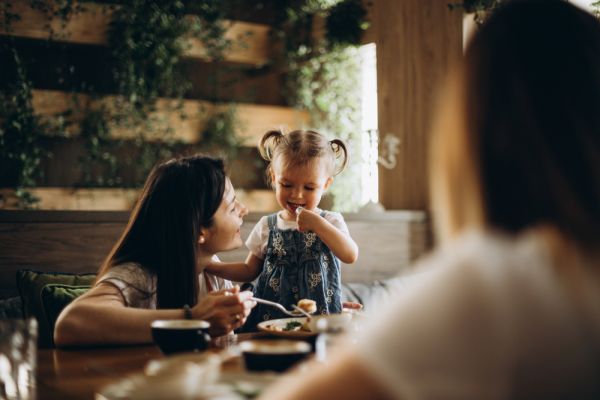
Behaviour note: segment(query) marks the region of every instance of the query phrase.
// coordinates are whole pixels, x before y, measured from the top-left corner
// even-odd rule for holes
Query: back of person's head
[[[213,217],[221,203],[226,185],[226,175],[222,160],[198,155],[169,160],[154,167],[147,179],[123,235],[113,249],[100,272],[100,276],[113,266],[128,262],[138,263],[157,275],[157,307],[164,308],[180,307],[186,304],[192,305],[196,303],[198,294],[198,282],[196,270],[197,243],[201,227],[210,227],[213,222]]]
[[[509,1],[492,14],[469,43],[459,72],[449,84],[450,92],[459,97],[445,99],[446,103],[454,101],[459,105],[444,105],[434,132],[431,175],[434,212],[439,211],[438,217],[443,237],[477,225],[496,228],[513,234],[535,226],[551,225],[583,246],[597,246],[600,235],[600,23],[591,15],[564,1]]]
[[[286,134],[279,130],[273,130],[265,133],[261,139],[258,147],[261,155],[264,159],[270,162],[267,171],[267,177],[269,180],[271,176],[270,172],[272,168],[290,168],[309,165],[316,160],[320,160],[326,163],[327,167],[326,170],[330,177],[337,175],[344,169],[347,163],[348,154],[345,144],[340,139],[327,140],[326,137],[317,132],[309,130],[298,130],[292,131]],[[336,167],[336,160],[341,157],[341,164]]]

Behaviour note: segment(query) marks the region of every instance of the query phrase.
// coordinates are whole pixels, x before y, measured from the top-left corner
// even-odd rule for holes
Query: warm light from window
[[[362,188],[361,203],[364,204],[370,201],[374,202],[378,202],[378,170],[377,166],[378,152],[378,140],[377,128],[378,124],[377,97],[377,79],[376,56],[376,47],[374,43],[361,46],[360,50],[361,62],[361,95],[362,103],[361,107],[362,121],[361,127],[362,131],[362,144],[361,142],[362,156],[361,178]]]

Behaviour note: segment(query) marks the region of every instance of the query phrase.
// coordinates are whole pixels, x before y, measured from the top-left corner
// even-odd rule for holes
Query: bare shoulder
[[[74,301],[75,304],[81,304],[90,302],[97,305],[102,304],[120,306],[125,306],[126,304],[121,291],[113,284],[108,281],[100,281],[88,291]]]

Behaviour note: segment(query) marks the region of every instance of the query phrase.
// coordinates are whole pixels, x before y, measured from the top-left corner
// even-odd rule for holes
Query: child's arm
[[[358,247],[352,238],[347,234],[343,232],[317,213],[303,208],[297,215],[298,229],[302,232],[307,231],[311,231],[317,234],[322,241],[330,248],[334,255],[347,264],[352,264],[358,259]]]
[[[254,280],[259,275],[263,261],[251,252],[250,251],[245,262],[233,263],[228,263],[213,261],[207,266],[205,270],[210,273],[221,278],[237,282],[248,282]]]

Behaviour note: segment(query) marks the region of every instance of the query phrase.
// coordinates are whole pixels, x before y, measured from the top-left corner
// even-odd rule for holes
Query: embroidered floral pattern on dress
[[[317,238],[317,237],[316,233],[312,232],[310,232],[304,234],[304,243],[307,250],[312,247]]]
[[[271,319],[271,317],[269,313],[264,313],[262,317],[263,321],[266,321]]]
[[[329,257],[327,255],[323,255],[323,261],[322,265],[324,270],[327,271],[328,271],[329,267]]]
[[[277,278],[271,278],[269,281],[269,285],[273,290],[275,292],[279,292],[279,279]]]
[[[266,265],[266,269],[267,273],[271,273],[273,270],[273,265],[269,262],[267,260]]]
[[[331,303],[334,292],[333,290],[329,288],[326,292],[326,298],[325,298],[327,303]]]
[[[315,273],[310,273],[309,278],[309,284],[311,288],[312,289],[318,286],[322,279],[320,271]]]
[[[282,256],[287,254],[284,248],[283,243],[283,239],[280,233],[277,232],[274,236],[273,241],[273,251],[278,257],[282,257]]]

